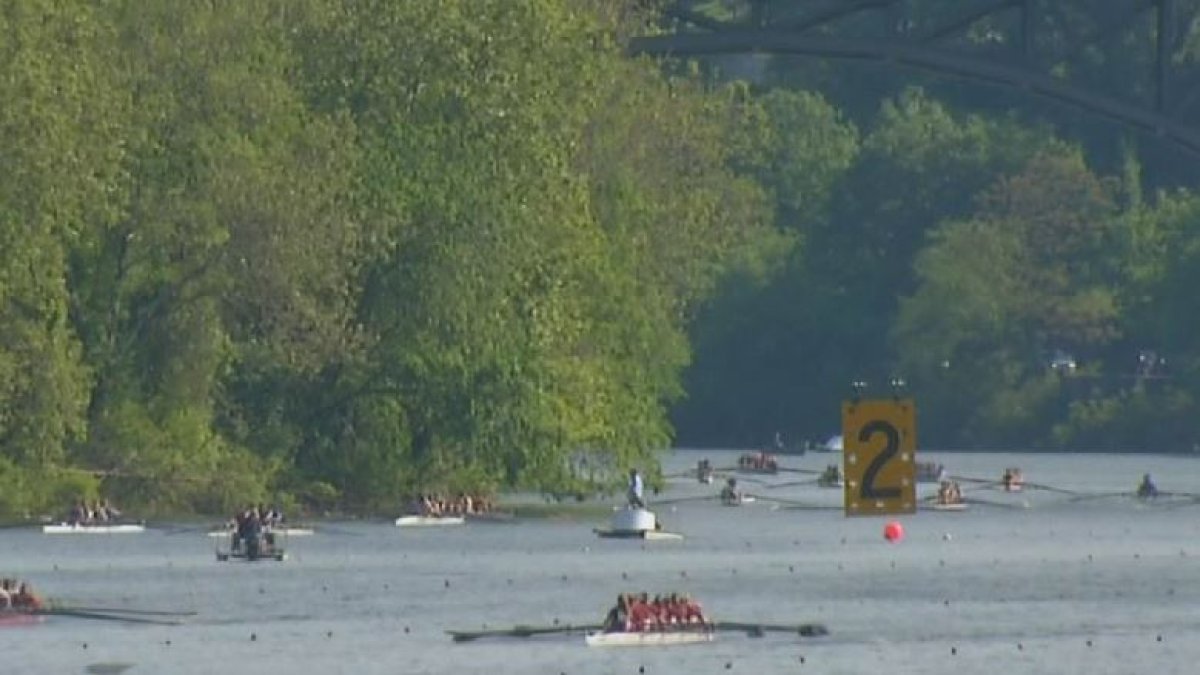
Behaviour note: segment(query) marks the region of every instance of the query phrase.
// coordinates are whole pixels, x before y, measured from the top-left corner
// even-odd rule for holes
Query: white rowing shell
[[[711,642],[715,639],[714,633],[707,631],[686,631],[668,632],[648,631],[646,632],[590,632],[585,637],[585,641],[588,646],[595,647],[636,646],[657,646],[691,644]]]
[[[465,518],[460,516],[445,516],[441,517],[412,515],[409,515],[396,518],[395,525],[398,527],[413,527],[440,526],[461,525],[465,523]]]
[[[43,533],[52,534],[117,534],[140,533],[145,531],[145,524],[130,523],[103,525],[89,525],[60,523],[43,525],[42,529]]]

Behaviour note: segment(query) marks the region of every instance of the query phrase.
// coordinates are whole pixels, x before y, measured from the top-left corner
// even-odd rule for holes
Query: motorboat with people
[[[226,539],[219,539],[214,552],[218,561],[243,560],[249,562],[264,560],[283,561],[287,557],[284,543],[287,538],[285,534],[273,531],[272,526],[277,512],[273,510],[264,510],[254,506],[250,506],[236,514],[234,518],[235,528]]]
[[[826,488],[842,488],[844,485],[844,478],[839,468],[836,464],[831,464],[826,466],[825,470],[818,477],[816,482],[819,487]]]
[[[1019,492],[1023,490],[1024,482],[1023,475],[1021,469],[1016,467],[1009,467],[1003,472],[1001,483],[1005,492]]]
[[[777,474],[779,470],[778,462],[775,456],[769,453],[759,452],[744,453],[738,458],[737,469],[741,473],[764,474]]]
[[[310,526],[292,523],[288,522],[282,510],[275,506],[268,507],[264,504],[259,504],[256,508],[261,528],[266,532],[269,532],[276,536],[311,536],[315,534],[315,529]],[[232,536],[237,532],[240,517],[236,516],[222,525],[209,529],[206,536],[218,538],[227,538]],[[244,519],[245,510],[241,515]]]

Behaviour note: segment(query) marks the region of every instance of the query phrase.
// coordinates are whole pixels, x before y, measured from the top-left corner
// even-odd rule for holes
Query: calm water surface
[[[1195,673],[1200,653],[1200,506],[1183,499],[1151,507],[1123,497],[1078,499],[1046,489],[1014,494],[968,487],[968,496],[987,502],[962,513],[923,512],[901,518],[908,536],[896,545],[881,539],[882,518],[845,519],[837,509],[841,491],[816,489],[809,474],[785,472],[761,482],[740,478],[748,492],[777,499],[726,509],[711,501],[672,501],[719,490],[679,477],[651,504],[669,529],[687,535],[683,543],[598,540],[591,531],[603,521],[544,520],[422,529],[397,528],[388,523],[331,524],[313,537],[292,539],[286,563],[218,563],[201,529],[163,525],[141,535],[51,536],[28,530],[0,530],[0,571],[32,580],[45,595],[80,605],[183,609],[198,612],[182,626],[146,626],[54,617],[40,626],[0,629],[1,673],[298,673],[574,673],[947,673]],[[655,649],[589,649],[575,636],[451,643],[444,630],[562,622],[598,622],[619,591],[690,592],[719,620],[825,623],[831,635],[820,639],[724,634],[713,644]],[[956,474],[996,480],[1006,466],[1020,466],[1029,482],[1086,493],[1131,491],[1143,472],[1153,472],[1161,490],[1200,493],[1200,459],[1109,455],[926,454]],[[683,471],[705,456],[717,466],[732,465],[737,452],[678,452],[665,456],[667,472]],[[840,459],[836,454],[781,458],[783,466],[813,470]]]

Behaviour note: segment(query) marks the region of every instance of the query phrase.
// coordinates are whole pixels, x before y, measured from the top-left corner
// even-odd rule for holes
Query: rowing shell
[[[969,504],[963,503],[955,503],[945,504],[935,503],[930,506],[931,509],[939,511],[958,512],[967,510]]]
[[[396,518],[395,525],[398,527],[420,527],[461,525],[465,523],[465,518],[461,516],[429,516],[407,515]]]
[[[79,524],[60,523],[43,525],[42,532],[48,534],[117,534],[140,533],[145,531],[145,525],[141,523],[127,523],[104,525],[91,525]]]
[[[29,625],[39,623],[45,621],[45,615],[16,610],[0,610],[0,627],[9,627]]]
[[[593,632],[586,634],[585,639],[586,644],[591,647],[661,646],[669,645],[694,644],[712,642],[715,638],[714,633],[710,631],[688,631],[668,632],[648,631],[644,632]]]

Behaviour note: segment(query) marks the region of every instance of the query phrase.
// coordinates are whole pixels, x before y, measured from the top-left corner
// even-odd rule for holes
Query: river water
[[[735,509],[711,501],[673,501],[719,490],[680,476],[650,502],[670,530],[687,535],[683,542],[601,540],[591,530],[604,520],[545,519],[439,528],[396,528],[390,523],[330,523],[311,537],[291,539],[287,562],[218,563],[211,539],[195,528],[160,524],[138,535],[46,535],[30,530],[0,530],[0,572],[29,579],[47,596],[81,606],[187,609],[197,613],[181,626],[151,626],[55,617],[38,626],[0,629],[0,673],[469,673],[595,673],[919,673],[926,675],[977,673],[1195,674],[1200,658],[1200,505],[1178,498],[1151,505],[1120,497],[1086,498],[1039,488],[1012,495],[964,482],[968,497],[981,501],[962,514],[927,511],[898,518],[907,534],[898,544],[882,539],[883,518],[843,518],[839,491],[812,486],[811,475],[786,471],[760,482],[743,475],[740,485],[764,499]],[[825,624],[830,635],[818,638],[773,634],[760,638],[722,632],[715,643],[667,648],[593,649],[576,635],[453,643],[444,630],[564,622],[598,622],[619,591],[690,592],[718,620]],[[1163,491],[1200,493],[1200,459],[1152,456],[925,453],[955,474],[996,480],[1006,466],[1020,466],[1028,482],[1089,494],[1131,491],[1143,472],[1152,472]],[[666,472],[682,472],[706,456],[718,467],[733,465],[736,451],[677,451],[664,454]],[[841,459],[836,454],[780,458],[783,467],[816,470]]]

